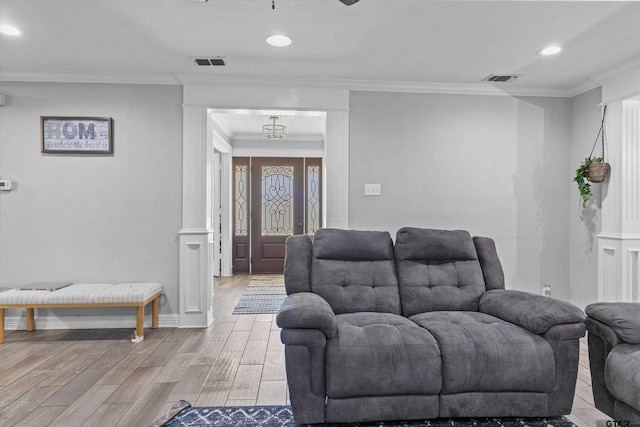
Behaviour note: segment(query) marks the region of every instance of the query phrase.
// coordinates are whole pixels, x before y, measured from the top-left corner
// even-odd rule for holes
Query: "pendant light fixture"
[[[284,125],[276,124],[276,122],[280,118],[276,116],[270,116],[269,120],[273,122],[262,126],[263,133],[263,137],[269,139],[282,139],[285,135],[285,131],[286,127]]]

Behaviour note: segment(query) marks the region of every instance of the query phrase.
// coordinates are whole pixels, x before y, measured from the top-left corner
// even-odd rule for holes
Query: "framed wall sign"
[[[42,153],[96,154],[113,154],[112,118],[86,117],[59,117],[41,116],[41,131]]]

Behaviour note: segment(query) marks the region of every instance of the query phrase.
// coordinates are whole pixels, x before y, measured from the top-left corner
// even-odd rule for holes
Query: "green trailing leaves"
[[[591,188],[588,178],[589,177],[588,166],[591,163],[602,162],[604,158],[600,157],[587,157],[580,165],[576,172],[575,176],[573,181],[577,183],[580,195],[581,201],[581,205],[580,218],[584,219],[586,207],[588,201],[592,195]]]

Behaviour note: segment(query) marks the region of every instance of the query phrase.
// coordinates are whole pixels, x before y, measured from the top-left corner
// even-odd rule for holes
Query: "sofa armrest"
[[[615,413],[614,409],[616,398],[610,393],[605,380],[605,367],[609,354],[614,347],[624,342],[610,326],[589,316],[585,321],[588,333],[588,344],[589,362],[591,379],[593,396],[596,408],[614,419]]]
[[[611,328],[624,342],[632,344],[640,344],[640,303],[609,303],[599,302],[587,306],[585,311],[589,317],[603,323]]]
[[[337,332],[337,325],[335,315],[329,303],[317,294],[306,292],[300,292],[288,296],[283,303],[276,318],[276,322],[278,326],[284,329],[317,329],[323,332],[327,338],[331,338],[335,336]]]
[[[543,334],[552,327],[557,325],[577,323],[585,323],[585,314],[579,308],[572,304],[543,296],[515,290],[491,290],[484,293],[480,299],[479,305],[480,311],[517,325],[537,334]],[[584,336],[584,327],[581,335]],[[561,339],[571,339],[567,337]]]

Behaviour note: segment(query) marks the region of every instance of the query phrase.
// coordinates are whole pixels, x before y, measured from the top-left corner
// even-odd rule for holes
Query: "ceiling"
[[[211,114],[215,131],[232,144],[237,141],[262,141],[262,126],[273,122],[269,118],[273,116],[278,117],[276,124],[285,125],[285,139],[296,141],[323,141],[326,133],[326,112],[304,111],[258,110],[226,110],[224,111],[216,111]],[[263,140],[267,142],[273,141]]]
[[[275,10],[270,0],[98,0],[0,0],[0,24],[12,24],[22,31],[21,36],[0,35],[0,80],[53,81],[125,81],[157,83],[181,83],[195,78],[214,81],[307,82],[317,85],[329,84],[352,88],[409,87],[477,88],[491,86],[515,94],[571,96],[596,86],[599,77],[640,63],[640,2],[587,1],[441,1],[419,0],[362,0],[349,7],[336,0],[275,0]],[[266,44],[265,37],[275,33],[286,34],[294,40],[288,48],[274,48]],[[195,67],[194,57],[225,57],[226,67]],[[490,74],[520,74],[517,80],[505,83],[486,83],[482,80]],[[555,57],[537,56],[537,50],[552,43],[561,44],[565,49]]]

